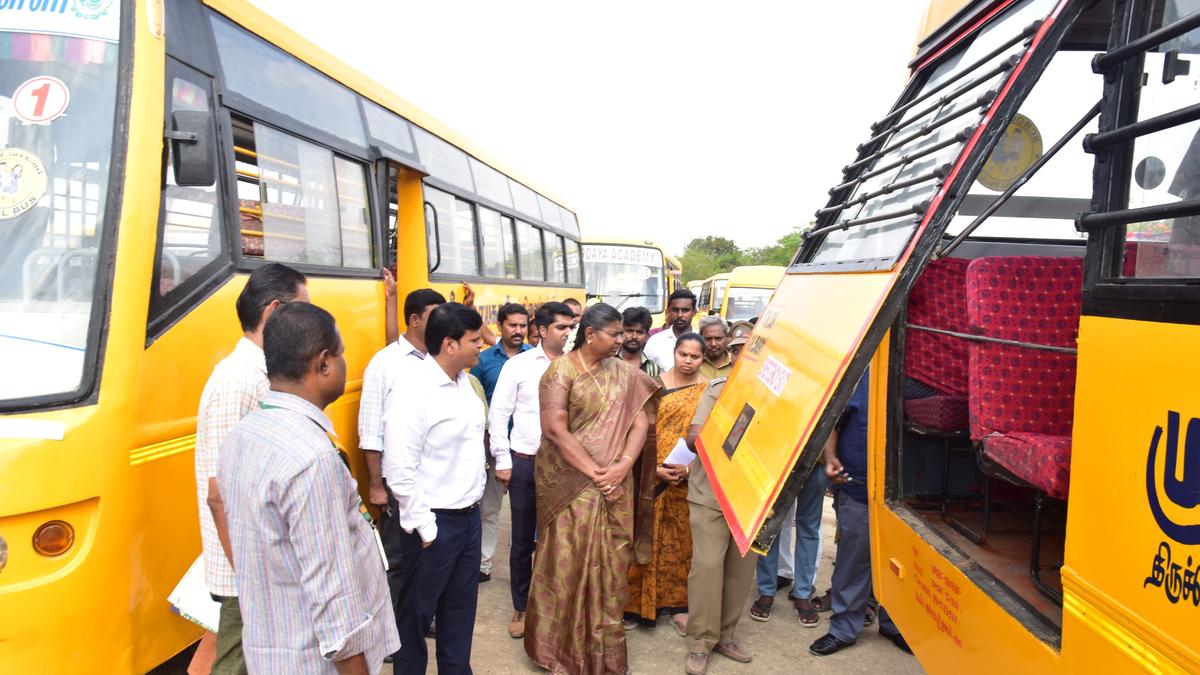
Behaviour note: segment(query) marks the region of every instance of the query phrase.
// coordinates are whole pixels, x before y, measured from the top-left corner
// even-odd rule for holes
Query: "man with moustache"
[[[674,348],[678,336],[690,331],[696,311],[696,297],[689,289],[681,288],[673,292],[668,299],[667,317],[671,325],[669,330],[664,330],[651,337],[647,342],[644,350],[647,355],[657,363],[661,370],[665,371],[674,367]]]
[[[648,357],[644,352],[652,322],[652,318],[649,310],[643,307],[626,308],[622,313],[623,335],[619,355],[626,363],[641,370],[651,377],[659,376],[661,370],[656,362]]]
[[[708,316],[701,319],[698,331],[704,341],[704,360],[700,367],[700,373],[710,380],[718,378],[727,378],[732,371],[733,361],[728,352],[727,345],[729,340],[727,326],[724,320],[718,316]]]

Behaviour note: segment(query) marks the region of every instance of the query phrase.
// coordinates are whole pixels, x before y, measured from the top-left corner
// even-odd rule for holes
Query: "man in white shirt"
[[[282,304],[294,301],[309,302],[305,278],[301,273],[277,262],[254,269],[236,302],[237,316],[244,333],[233,351],[215,366],[204,388],[198,409],[195,454],[194,458],[206,584],[210,593],[222,605],[211,673],[219,675],[230,673],[243,674],[246,670],[241,644],[242,623],[234,571],[223,550],[222,540],[228,541],[223,502],[216,481],[220,450],[227,434],[242,418],[255,409],[269,387],[263,345],[263,329],[269,316]]]
[[[446,302],[444,296],[434,290],[426,288],[413,291],[406,296],[404,308],[407,331],[372,357],[364,373],[358,420],[359,447],[363,452],[369,479],[368,501],[380,512],[380,536],[388,561],[387,579],[394,611],[399,612],[399,595],[404,564],[402,553],[402,531],[396,518],[397,504],[395,498],[387,489],[382,466],[382,452],[384,448],[384,418],[389,395],[398,384],[409,381],[411,374],[426,357],[425,328],[430,313],[438,306]]]
[[[679,288],[669,296],[667,314],[670,328],[656,333],[650,337],[645,346],[644,353],[657,363],[661,370],[665,371],[674,367],[674,348],[678,337],[691,330],[692,322],[696,312],[696,296],[687,288]]]
[[[536,526],[536,502],[534,476],[534,459],[542,439],[540,419],[539,392],[540,380],[552,361],[562,356],[565,343],[575,321],[572,310],[564,303],[551,302],[541,305],[535,314],[534,325],[541,339],[539,346],[514,356],[506,362],[500,372],[492,397],[488,426],[492,430],[490,451],[494,459],[496,479],[508,487],[512,519],[510,551],[510,584],[514,613],[509,625],[509,636],[516,639],[524,636],[524,620],[532,570],[532,559]]]
[[[425,673],[428,657],[424,636],[436,612],[437,633],[436,650],[438,673],[471,673],[469,662],[476,609],[481,555],[481,524],[478,504],[483,495],[486,475],[482,452],[486,409],[465,372],[476,364],[482,343],[480,314],[465,306],[451,301],[432,310],[424,332],[429,355],[389,397],[384,422],[383,474],[397,501],[404,564],[401,583],[398,628],[402,646],[393,660],[396,673]]]

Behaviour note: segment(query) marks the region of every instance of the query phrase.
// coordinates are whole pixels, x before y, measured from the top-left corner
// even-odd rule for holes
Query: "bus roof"
[[[736,267],[728,273],[729,286],[773,288],[777,287],[787,269],[782,266],[757,265],[759,266],[742,266]]]
[[[444,124],[421,110],[389,89],[318,46],[246,0],[201,0],[208,6],[363,96],[386,108],[459,148],[475,158],[559,204],[574,213],[574,208],[535,182],[530,181],[467,140]]]

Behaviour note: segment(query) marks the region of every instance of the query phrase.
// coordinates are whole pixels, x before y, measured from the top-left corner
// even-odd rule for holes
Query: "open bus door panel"
[[[698,440],[699,453],[741,551],[769,548],[788,509],[771,507],[792,500],[821,460],[821,449],[918,275],[932,256],[968,188],[1085,3],[1062,0],[1009,0],[997,2],[927,55],[891,113],[872,126],[872,137],[859,147],[859,158],[844,169],[844,182],[830,190],[831,197],[757,325]]]

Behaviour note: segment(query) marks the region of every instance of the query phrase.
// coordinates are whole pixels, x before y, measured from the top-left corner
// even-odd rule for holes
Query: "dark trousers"
[[[513,463],[512,474],[509,487],[509,497],[511,512],[510,581],[513,607],[515,611],[522,612],[526,611],[532,571],[536,526],[536,500],[533,457],[512,452]]]
[[[399,522],[398,509],[398,503],[390,488],[386,488],[388,496],[386,510],[381,516],[379,526],[379,533],[388,563],[388,569],[386,574],[396,625],[400,625],[400,597],[403,580],[404,560],[403,535],[405,534]]]
[[[437,624],[436,655],[438,671],[442,675],[471,675],[470,658],[477,603],[479,572],[481,557],[481,511],[476,507],[465,513],[435,512],[438,534],[431,546],[424,548],[417,532],[402,534],[403,558],[405,563],[397,622],[401,644],[393,665],[395,675],[413,675],[426,673],[428,657],[425,635],[435,614]]]
[[[831,587],[832,614],[829,621],[829,633],[845,642],[854,643],[862,631],[868,600],[872,592],[872,579],[868,505],[849,496],[843,491],[838,491],[835,499],[840,532]],[[880,634],[895,635],[900,632],[881,606],[878,614]]]

